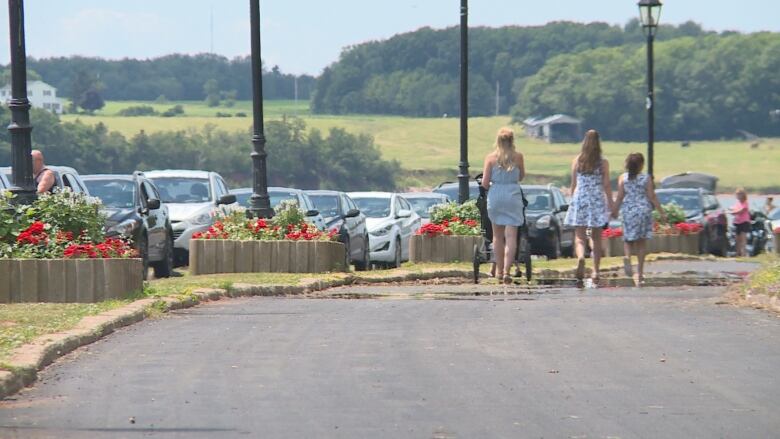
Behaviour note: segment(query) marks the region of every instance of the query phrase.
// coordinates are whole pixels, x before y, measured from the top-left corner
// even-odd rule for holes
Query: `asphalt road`
[[[719,304],[722,290],[713,288],[649,289],[547,290],[539,294],[473,297],[468,300],[372,300],[253,298],[216,302],[132,326],[67,357],[45,371],[38,385],[0,404],[0,437],[5,438],[231,438],[235,437],[294,438],[777,438],[780,425],[777,409],[780,405],[780,318],[765,312]]]

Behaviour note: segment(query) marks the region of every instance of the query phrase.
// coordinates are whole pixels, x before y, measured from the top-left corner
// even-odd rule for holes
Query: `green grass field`
[[[266,120],[278,119],[285,115],[296,115],[304,119],[309,127],[326,131],[335,126],[354,133],[366,133],[372,135],[385,158],[398,159],[405,171],[401,184],[405,186],[430,186],[443,179],[454,178],[459,157],[459,123],[457,118],[410,118],[394,116],[345,115],[311,115],[306,102],[267,101],[264,107]],[[660,142],[655,145],[655,174],[660,177],[686,171],[700,171],[720,176],[720,189],[729,190],[741,186],[757,191],[780,191],[780,139],[768,139],[756,149],[751,149],[748,141],[719,141],[693,142],[689,148],[681,148],[679,142]],[[105,108],[93,116],[77,115],[64,115],[63,120],[70,121],[78,119],[85,123],[95,124],[99,122],[129,137],[143,129],[147,132],[196,129],[211,123],[222,129],[248,131],[251,127],[251,102],[239,100],[233,108],[222,107],[210,108],[200,102],[174,102],[163,104],[144,102],[108,102]],[[526,155],[526,168],[533,181],[555,181],[561,183],[566,181],[571,160],[579,150],[579,144],[548,144],[518,136],[517,147]],[[469,153],[472,173],[476,174],[481,166],[484,155],[491,150],[496,130],[510,123],[508,116],[471,118],[469,122]],[[116,112],[127,107],[141,104],[154,106],[157,111],[163,111],[178,103],[185,107],[185,116],[172,118],[156,117],[119,117]],[[606,157],[610,159],[613,178],[617,175],[627,154],[635,151],[646,152],[646,145],[642,143],[622,143],[605,141],[603,146]],[[243,112],[249,117],[216,118],[216,112],[230,113]]]

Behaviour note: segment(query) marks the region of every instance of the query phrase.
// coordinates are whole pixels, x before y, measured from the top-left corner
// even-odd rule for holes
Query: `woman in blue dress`
[[[613,216],[617,217],[619,211],[622,216],[624,248],[624,268],[626,276],[633,277],[636,285],[640,286],[643,281],[643,273],[646,250],[646,241],[652,237],[653,221],[652,212],[654,207],[663,217],[664,213],[656,196],[652,180],[647,174],[641,172],[644,165],[644,156],[640,153],[633,153],[628,155],[625,162],[626,172],[619,177],[617,198],[613,210]],[[637,255],[637,276],[634,278],[631,262],[631,255]]]
[[[485,157],[482,184],[485,189],[489,189],[487,199],[487,206],[488,216],[492,222],[493,234],[493,246],[496,262],[496,278],[505,283],[511,283],[512,279],[508,274],[514,260],[517,248],[518,227],[524,225],[522,190],[519,183],[525,177],[523,155],[515,149],[513,131],[508,128],[502,128],[498,132],[494,151]]]
[[[591,252],[593,259],[593,281],[598,283],[601,254],[602,250],[601,237],[602,228],[608,223],[612,207],[612,196],[609,175],[609,163],[602,155],[599,132],[590,129],[585,135],[581,148],[581,152],[573,161],[571,167],[571,191],[572,197],[564,223],[569,226],[575,227],[575,248],[578,261],[576,275],[578,280],[582,280],[585,272],[585,258],[587,234],[587,229],[591,230]]]

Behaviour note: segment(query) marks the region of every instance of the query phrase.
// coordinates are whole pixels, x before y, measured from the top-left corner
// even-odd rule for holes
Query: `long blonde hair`
[[[600,135],[595,129],[587,131],[583,140],[581,151],[577,160],[577,170],[582,173],[587,174],[591,174],[601,167],[602,152],[600,142]]]
[[[500,168],[507,170],[511,170],[516,166],[515,161],[515,156],[514,133],[512,129],[506,127],[499,129],[495,144],[495,152],[497,159],[497,163]]]

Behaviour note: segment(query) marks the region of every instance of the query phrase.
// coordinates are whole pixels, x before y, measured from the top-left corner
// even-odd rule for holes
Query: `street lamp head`
[[[659,0],[640,0],[638,4],[640,15],[640,20],[643,28],[649,36],[654,36],[657,30],[659,24],[662,6],[662,2]]]

